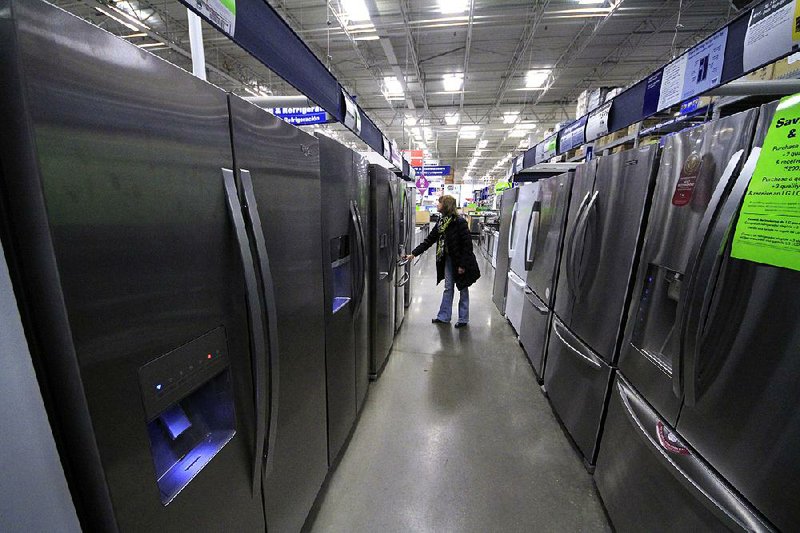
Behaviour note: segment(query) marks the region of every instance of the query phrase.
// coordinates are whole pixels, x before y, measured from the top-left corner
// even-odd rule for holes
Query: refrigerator
[[[331,466],[339,454],[355,422],[358,405],[359,371],[364,370],[364,379],[368,378],[368,371],[357,364],[356,322],[363,317],[367,270],[367,260],[362,212],[359,208],[360,187],[367,184],[359,181],[356,166],[362,157],[332,138],[318,134],[320,150],[320,174],[326,178],[322,182],[322,226],[323,274],[325,285],[325,335],[326,389],[328,421],[328,461]]]
[[[417,189],[412,183],[406,187],[406,200],[404,214],[405,251],[404,255],[411,252],[416,246],[415,240],[416,220],[416,201]],[[410,262],[401,261],[403,264],[405,281],[401,283],[404,288],[404,304],[407,309],[411,303],[412,291],[412,268],[413,264]]]
[[[521,331],[522,315],[524,306],[527,274],[526,267],[526,251],[530,236],[531,228],[537,224],[534,219],[538,220],[540,215],[538,202],[540,187],[539,182],[526,183],[518,187],[518,194],[510,226],[508,252],[510,258],[509,262],[507,292],[505,312],[507,318],[518,335]]]
[[[560,175],[538,181],[539,191],[532,215],[528,223],[527,236],[523,252],[526,281],[519,339],[534,370],[538,380],[542,379],[552,310],[556,295],[556,283],[574,171],[570,171]]]
[[[408,189],[405,180],[398,176],[393,176],[391,182],[390,195],[393,217],[393,227],[395,258],[396,264],[395,269],[395,291],[394,332],[399,331],[405,317],[406,299],[406,292],[411,273],[410,266],[404,257],[410,251],[408,233],[413,227],[414,222],[410,219],[408,210],[410,201]]]
[[[597,484],[613,521],[623,530],[636,520],[628,506],[632,502],[666,527],[676,525],[717,530],[792,531],[800,527],[800,511],[796,503],[800,465],[794,445],[800,435],[800,422],[797,417],[799,312],[798,271],[732,258],[729,251],[737,217],[776,105],[732,115],[679,134],[667,140],[639,273],[607,422],[608,443],[602,443],[596,471]],[[688,164],[700,159],[697,183],[705,182],[705,195],[698,186],[681,195],[679,184]],[[681,508],[670,505],[679,500]]]
[[[370,345],[370,360],[369,371],[370,379],[374,380],[378,378],[384,367],[393,343],[395,330],[396,293],[395,276],[397,269],[397,240],[393,188],[394,174],[382,166],[371,164],[369,168],[370,205],[369,216],[369,239],[371,253],[369,257]]]
[[[602,157],[585,164],[584,168],[575,175],[558,279],[544,373],[544,387],[554,410],[588,464],[594,464],[601,432],[611,377],[635,264],[643,233],[642,225],[646,219],[648,202],[654,181],[658,150],[656,144]]]
[[[518,188],[514,188],[504,190],[500,200],[499,233],[495,241],[496,253],[493,261],[495,268],[495,273],[492,298],[495,305],[501,314],[505,314],[506,301],[508,282],[509,260],[509,238],[515,213],[515,209]]]

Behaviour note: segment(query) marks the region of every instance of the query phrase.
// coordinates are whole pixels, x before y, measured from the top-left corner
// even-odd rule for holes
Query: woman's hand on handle
[[[405,260],[410,261],[414,259],[416,257],[412,254],[407,254],[409,255],[405,255],[404,258]]]

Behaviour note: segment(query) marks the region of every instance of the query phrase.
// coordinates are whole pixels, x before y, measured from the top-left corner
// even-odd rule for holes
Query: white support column
[[[202,33],[201,18],[189,9],[187,9],[187,13],[189,32],[191,55],[193,70],[193,74],[200,79],[207,80],[206,67]]]

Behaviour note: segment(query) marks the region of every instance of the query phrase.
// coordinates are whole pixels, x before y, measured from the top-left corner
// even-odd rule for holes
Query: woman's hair
[[[445,216],[457,215],[457,203],[456,199],[452,196],[448,195],[442,195],[439,200],[443,207],[442,214]]]

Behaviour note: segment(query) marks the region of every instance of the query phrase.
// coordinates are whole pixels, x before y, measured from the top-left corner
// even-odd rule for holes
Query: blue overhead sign
[[[278,107],[268,109],[271,113],[289,123],[297,126],[306,125],[319,124],[326,123],[331,121],[328,114],[320,107]]]
[[[444,165],[430,166],[426,165],[422,167],[413,167],[418,175],[423,175],[428,178],[433,177],[442,177],[450,175],[451,171],[451,165]]]

